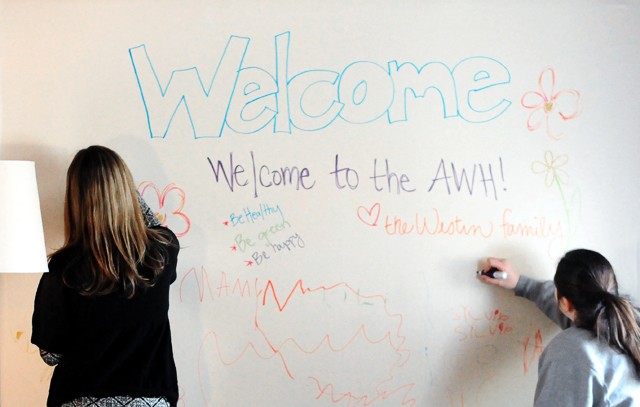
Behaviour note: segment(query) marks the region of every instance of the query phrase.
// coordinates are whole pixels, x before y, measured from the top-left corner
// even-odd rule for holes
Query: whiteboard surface
[[[505,2],[385,1],[241,1],[230,6],[216,1],[57,1],[0,1],[0,82],[1,108],[0,159],[35,159],[48,251],[62,245],[62,207],[65,171],[75,151],[94,143],[112,147],[126,159],[147,202],[181,239],[178,278],[172,289],[170,313],[182,406],[465,406],[520,405],[533,398],[539,354],[558,330],[527,301],[478,283],[474,272],[485,256],[507,257],[524,273],[539,279],[551,279],[558,257],[569,248],[586,247],[600,251],[615,264],[622,290],[636,298],[640,293],[638,277],[639,121],[636,106],[640,51],[636,36],[640,9],[634,1]],[[0,405],[44,405],[51,373],[29,343],[33,297],[39,276],[1,275]]]

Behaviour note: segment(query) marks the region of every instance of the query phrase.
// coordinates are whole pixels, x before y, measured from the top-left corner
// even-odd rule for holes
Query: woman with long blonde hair
[[[35,298],[32,341],[38,347],[45,362],[56,366],[51,382],[47,405],[55,407],[106,406],[175,406],[178,398],[177,374],[173,357],[169,318],[169,286],[176,280],[176,266],[179,247],[177,238],[169,229],[159,226],[157,220],[136,191],[132,175],[119,155],[106,147],[92,146],[78,152],[69,167],[67,174],[64,215],[65,244],[49,257],[49,272],[42,276]]]

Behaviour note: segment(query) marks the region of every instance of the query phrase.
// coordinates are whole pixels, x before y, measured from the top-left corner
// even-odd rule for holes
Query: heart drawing
[[[360,220],[361,221],[366,224],[373,227],[377,226],[378,221],[380,216],[380,203],[375,203],[369,208],[363,206],[359,206],[357,211],[357,215]]]

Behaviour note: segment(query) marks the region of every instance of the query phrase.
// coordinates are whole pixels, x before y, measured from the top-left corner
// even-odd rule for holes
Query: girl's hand
[[[489,257],[481,270],[486,271],[490,270],[492,267],[507,273],[507,279],[495,279],[481,274],[478,279],[487,284],[497,286],[507,289],[514,289],[519,281],[520,275],[511,265],[507,260]]]

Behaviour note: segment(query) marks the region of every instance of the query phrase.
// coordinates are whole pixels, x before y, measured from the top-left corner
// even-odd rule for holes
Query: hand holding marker
[[[478,270],[477,273],[478,276],[484,275],[494,279],[497,279],[506,280],[508,276],[506,271],[501,271],[495,267],[491,267],[490,269],[486,271],[482,270]]]
[[[515,289],[519,280],[520,276],[519,272],[507,260],[493,257],[488,257],[484,262],[477,274],[478,279],[483,283],[496,286],[507,289]]]

